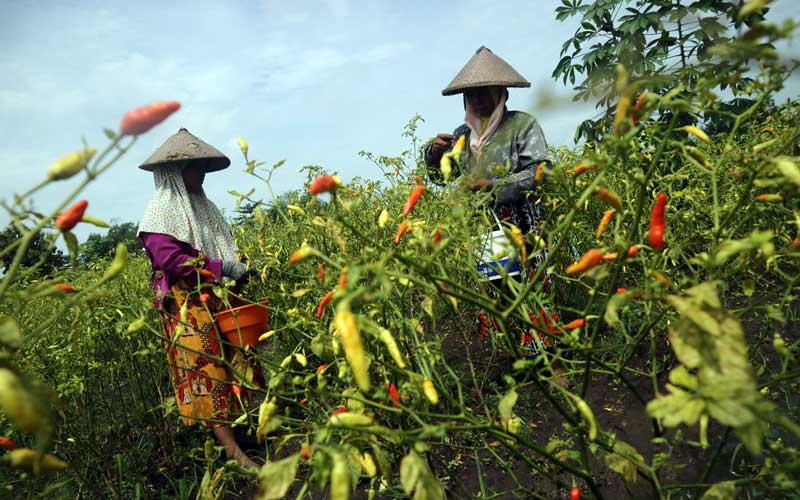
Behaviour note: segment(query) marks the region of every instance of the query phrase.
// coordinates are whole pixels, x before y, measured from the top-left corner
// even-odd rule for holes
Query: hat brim
[[[466,90],[472,88],[495,86],[510,88],[510,87],[525,88],[532,86],[529,82],[507,82],[487,81],[485,82],[478,82],[446,88],[447,89],[442,90],[442,95],[445,96],[460,94]]]
[[[178,158],[156,163],[148,163],[139,165],[139,168],[146,171],[151,172],[160,167],[171,166],[180,163],[202,163],[204,172],[213,172],[225,169],[230,165],[230,159],[226,157],[214,157],[210,158],[200,158],[182,159]]]

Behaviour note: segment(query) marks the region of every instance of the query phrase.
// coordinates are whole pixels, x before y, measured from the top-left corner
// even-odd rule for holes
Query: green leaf
[[[735,498],[736,488],[734,481],[723,481],[715,484],[705,492],[701,498],[701,500],[732,500]]]
[[[275,462],[268,462],[263,465],[258,474],[259,487],[254,500],[267,500],[280,499],[285,496],[295,479],[298,466],[298,460],[299,454],[294,454],[286,458]]]

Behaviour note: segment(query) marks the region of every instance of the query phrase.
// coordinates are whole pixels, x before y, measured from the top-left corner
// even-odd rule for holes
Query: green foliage
[[[79,262],[85,264],[112,257],[119,243],[124,243],[130,252],[141,252],[141,244],[136,235],[137,231],[137,224],[130,222],[112,224],[108,229],[105,235],[94,233],[90,234],[85,241],[79,245]]]
[[[39,233],[32,240],[28,249],[20,263],[23,268],[34,269],[35,276],[51,275],[56,271],[68,265],[68,260],[55,245],[55,236]],[[8,225],[0,234],[0,249],[6,249],[19,240],[21,236],[20,230],[13,225]],[[1,261],[4,273],[9,269],[15,256],[12,251],[2,253]]]
[[[800,345],[796,330],[800,268],[800,105],[794,100],[775,108],[770,101],[789,71],[763,47],[783,32],[758,22],[737,38],[706,52],[727,55],[735,68],[756,57],[763,67],[740,91],[749,103],[738,109],[722,107],[715,93],[728,77],[695,60],[705,50],[687,40],[687,67],[699,78],[668,84],[639,109],[631,108],[633,92],[648,85],[639,70],[615,70],[616,115],[601,126],[600,140],[575,150],[554,150],[557,161],[531,196],[547,208],[546,217],[526,241],[545,258],[526,280],[501,279],[502,287],[485,286],[475,264],[493,222],[484,210],[490,194],[471,193],[467,176],[438,187],[427,185],[420,201],[406,218],[400,212],[423,172],[415,117],[403,132],[411,146],[395,157],[362,153],[382,173],[380,180],[355,179],[330,194],[311,197],[305,189],[276,196],[269,187],[273,174],[285,164],[259,162],[242,146],[248,170],[257,186],[234,192],[241,213],[233,229],[241,251],[256,274],[242,292],[216,284],[202,289],[225,300],[270,300],[270,331],[251,355],[263,368],[263,387],[241,366],[242,354],[226,345],[231,381],[264,397],[263,403],[236,416],[235,428],[263,443],[258,498],[280,498],[297,488],[300,499],[325,489],[333,499],[347,498],[354,489],[388,497],[441,498],[466,475],[459,465],[468,457],[479,485],[464,495],[504,493],[529,498],[559,498],[575,483],[601,498],[607,478],[636,497],[672,498],[703,492],[709,498],[746,494],[775,498],[796,492],[799,466],[797,416]],[[22,220],[35,227],[19,249],[0,285],[0,389],[3,407],[0,429],[21,444],[63,456],[72,468],[55,479],[29,479],[3,467],[0,477],[19,496],[58,487],[63,496],[221,498],[238,479],[235,465],[219,463],[221,450],[199,432],[181,428],[163,357],[164,337],[152,306],[146,258],[133,254],[123,273],[111,279],[109,257],[89,259],[80,271],[63,269],[50,281],[26,275],[19,265],[36,233],[55,239],[51,218],[18,208]],[[649,245],[650,206],[662,191],[667,197],[665,247]],[[616,22],[611,9],[625,3],[565,4],[598,22]],[[727,118],[726,128],[710,138],[686,125],[715,112]],[[619,198],[611,225],[598,237],[596,228],[610,198],[596,196],[601,187]],[[584,273],[566,270],[591,248],[605,258]],[[522,334],[552,343],[549,350],[530,352],[520,347]],[[633,35],[653,21],[632,15],[621,23]],[[509,480],[507,491],[495,491],[487,467]],[[757,21],[752,2],[730,15]],[[676,479],[689,457],[697,473],[689,479]],[[483,312],[492,333],[483,337],[475,315]],[[521,257],[520,246],[507,243],[498,253]],[[737,448],[727,467],[719,467],[722,451]],[[72,283],[77,293],[66,295],[52,285]],[[312,165],[304,169],[310,182],[324,170]],[[546,290],[546,274],[555,280],[555,300]],[[582,319],[581,327],[564,328],[571,319]],[[656,2],[655,6],[677,8],[681,4]]]

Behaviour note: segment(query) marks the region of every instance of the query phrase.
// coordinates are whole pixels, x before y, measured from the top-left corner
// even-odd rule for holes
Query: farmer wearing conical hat
[[[509,111],[506,106],[508,87],[529,87],[530,83],[506,62],[485,47],[481,47],[442,92],[443,96],[463,94],[466,121],[451,134],[438,134],[424,151],[429,175],[434,182],[441,181],[440,161],[443,155],[452,149],[459,136],[464,135],[466,140],[460,159],[461,171],[457,171],[457,163],[452,162],[453,174],[469,177],[468,187],[473,191],[491,191],[491,207],[498,219],[512,223],[524,234],[536,229],[546,214],[536,182],[536,170],[542,162],[547,169],[552,163],[542,129],[534,117],[521,111]],[[542,308],[538,318],[531,311],[533,324],[541,324],[552,333],[559,333],[551,327],[557,316]],[[542,251],[532,254],[528,263],[532,270],[542,263],[547,254]],[[526,331],[521,331],[522,343],[531,348],[538,346],[535,338]],[[493,286],[486,286],[487,293],[498,295],[498,285],[490,281]],[[484,313],[479,313],[480,324],[486,324]],[[559,367],[556,374],[563,380]]]
[[[463,172],[454,172],[455,175],[467,175],[473,179],[469,186],[473,191],[492,190],[495,213],[502,219],[509,220],[524,233],[529,232],[543,217],[543,209],[532,199],[536,194],[535,168],[544,161],[547,167],[552,163],[542,129],[535,118],[525,112],[507,110],[508,87],[529,87],[530,83],[506,62],[485,47],[481,47],[442,92],[444,96],[463,94],[466,121],[451,134],[439,134],[425,150],[425,159],[431,178],[435,181],[442,179],[439,167],[442,155],[451,149],[459,136],[464,135],[468,146],[463,148],[461,163]]]
[[[248,277],[246,266],[239,261],[231,229],[219,209],[205,195],[202,186],[206,173],[226,168],[231,162],[225,155],[182,128],[173,135],[139,167],[144,170],[153,172],[156,190],[146,209],[138,228],[138,235],[152,264],[152,284],[155,298],[153,303],[160,312],[176,401],[182,419],[188,426],[198,422],[210,427],[230,458],[235,459],[243,468],[257,466],[240,448],[228,423],[237,401],[232,390],[233,377],[224,364],[218,361],[222,354],[213,314],[225,306],[208,288],[203,288],[202,298],[197,288],[200,283],[221,280],[233,280],[240,284]],[[200,271],[194,266],[184,264],[195,258]]]

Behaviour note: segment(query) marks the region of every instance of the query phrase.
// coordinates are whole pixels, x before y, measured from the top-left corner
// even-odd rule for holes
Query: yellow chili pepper
[[[383,342],[392,358],[399,368],[402,369],[406,369],[406,364],[394,338],[389,330],[382,328],[379,333],[379,339]]]
[[[430,402],[434,405],[438,404],[439,400],[439,396],[433,383],[430,379],[425,379],[422,384],[422,388],[425,395]]]
[[[106,271],[102,279],[110,279],[118,275],[124,268],[127,262],[128,256],[128,249],[124,242],[117,245],[115,256],[111,264]]]
[[[368,370],[368,366],[360,333],[355,316],[350,309],[349,302],[343,301],[337,306],[334,318],[334,325],[338,333],[339,338],[344,348],[346,359],[352,370],[355,381],[359,388],[364,392],[369,391],[370,385],[370,380]]]
[[[87,148],[87,149],[71,153],[61,157],[51,164],[48,170],[48,178],[51,180],[60,180],[69,178],[83,170],[95,153],[95,148]]]

